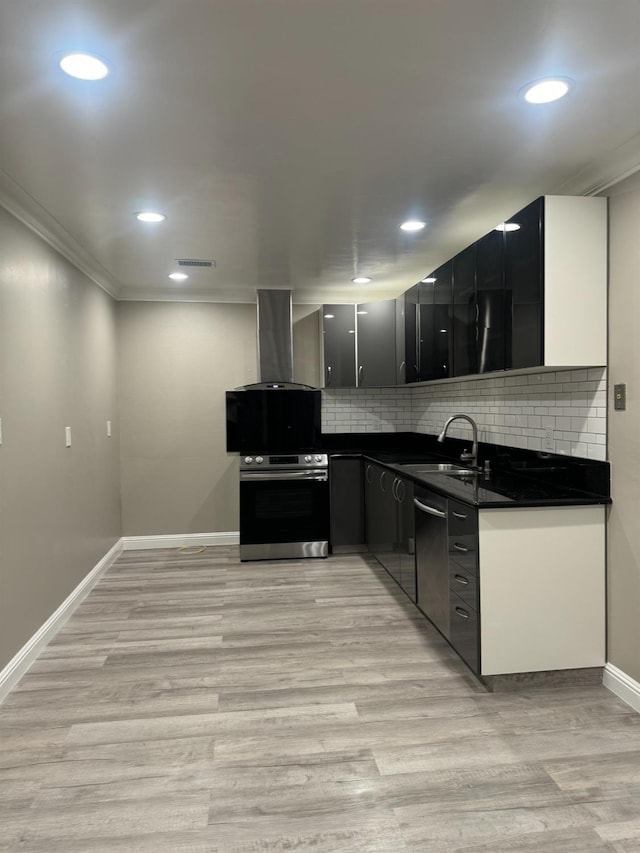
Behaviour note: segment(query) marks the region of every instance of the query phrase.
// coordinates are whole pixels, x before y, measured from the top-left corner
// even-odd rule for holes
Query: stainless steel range
[[[323,453],[312,452],[300,454],[243,456],[240,460],[240,559],[244,561],[328,556],[329,524],[329,501],[328,456]]]

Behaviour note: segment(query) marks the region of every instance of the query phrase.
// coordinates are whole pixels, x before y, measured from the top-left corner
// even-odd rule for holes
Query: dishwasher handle
[[[414,505],[419,509],[424,512],[437,517],[442,518],[447,518],[447,513],[436,508],[429,506],[418,499],[414,497]]]

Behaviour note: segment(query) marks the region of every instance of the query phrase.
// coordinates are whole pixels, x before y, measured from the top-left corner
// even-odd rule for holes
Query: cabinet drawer
[[[448,498],[448,527],[450,536],[476,535],[478,527],[477,516],[477,512],[475,508]]]
[[[449,535],[448,542],[449,560],[456,562],[467,571],[477,575],[478,571],[478,540],[476,535],[471,535],[467,536],[463,535]]]
[[[478,673],[480,662],[479,633],[479,622],[477,613],[455,593],[450,590],[450,628],[449,641],[453,647],[474,672]]]
[[[478,582],[476,574],[468,571],[454,561],[450,561],[449,566],[449,588],[454,593],[476,612],[478,611]]]

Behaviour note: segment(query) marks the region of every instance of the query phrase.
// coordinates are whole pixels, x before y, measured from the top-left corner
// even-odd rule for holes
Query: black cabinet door
[[[504,255],[504,231],[493,230],[476,242],[476,290],[477,312],[477,372],[482,373],[504,369],[506,361],[505,342],[505,322]]]
[[[323,341],[324,363],[324,388],[355,387],[356,379],[355,306],[347,304],[323,305]]]
[[[365,472],[365,503],[366,537],[367,548],[392,575],[396,580],[394,548],[396,536],[396,506],[393,487],[395,476],[392,472],[379,466],[366,463]]]
[[[476,355],[477,335],[477,312],[475,274],[475,244],[460,252],[452,261],[453,287],[453,368],[452,375],[457,376],[473,374],[477,372],[477,359]]]
[[[419,377],[421,381],[444,378],[451,376],[452,346],[452,262],[447,262],[428,277],[429,281],[421,282],[419,286]]]
[[[392,386],[396,384],[396,306],[395,299],[357,305],[357,384],[361,387]]]
[[[395,493],[398,506],[397,543],[399,570],[399,584],[412,601],[416,602],[415,530],[415,511],[413,502],[414,490],[413,482],[402,478],[398,478]]]
[[[433,273],[436,280],[433,286],[434,290],[434,378],[448,378],[451,374],[452,350],[452,263],[448,262]]]
[[[362,462],[359,458],[339,458],[330,459],[330,543],[333,550],[352,551],[362,550],[364,543],[364,506]]]
[[[416,285],[396,299],[396,384],[400,385],[418,381],[417,350],[418,346],[417,333],[417,318],[419,294],[418,285]]]
[[[507,311],[506,338],[506,368],[534,367],[543,364],[543,273],[544,269],[543,246],[543,220],[544,198],[539,198],[510,219],[506,226],[520,226],[515,230],[505,230],[505,295]]]
[[[435,378],[435,343],[434,338],[435,318],[434,295],[434,281],[420,283],[419,288],[418,323],[418,368],[419,381],[425,381]],[[435,279],[435,275],[428,278]]]

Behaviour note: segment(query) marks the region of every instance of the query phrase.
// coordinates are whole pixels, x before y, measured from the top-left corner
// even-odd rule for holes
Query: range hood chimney
[[[292,295],[290,290],[279,290],[257,289],[258,365],[258,374],[260,383],[275,382],[293,382],[293,343],[292,320]]]

